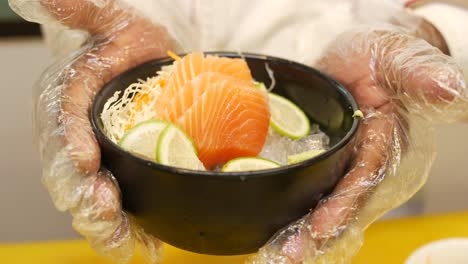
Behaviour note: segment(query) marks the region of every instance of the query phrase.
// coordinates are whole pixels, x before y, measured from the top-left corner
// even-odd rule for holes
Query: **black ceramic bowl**
[[[234,255],[254,252],[266,242],[278,230],[304,215],[315,206],[319,199],[331,191],[342,176],[351,143],[359,123],[352,116],[357,106],[352,96],[338,83],[329,77],[307,66],[283,59],[253,54],[242,54],[249,66],[255,79],[269,86],[271,82],[266,69],[266,64],[273,70],[276,83],[274,92],[290,99],[303,109],[312,121],[317,124],[330,136],[332,147],[326,152],[316,157],[301,163],[280,168],[255,172],[226,173],[194,171],[165,166],[142,159],[123,150],[107,138],[104,134],[100,114],[107,99],[117,91],[123,90],[138,79],[153,76],[160,67],[172,63],[172,59],[162,59],[149,62],[136,67],[122,74],[107,84],[96,96],[91,113],[92,126],[102,150],[102,162],[116,177],[122,192],[123,206],[147,232],[176,247],[200,253],[218,255]],[[219,56],[240,57],[237,53],[216,52]]]

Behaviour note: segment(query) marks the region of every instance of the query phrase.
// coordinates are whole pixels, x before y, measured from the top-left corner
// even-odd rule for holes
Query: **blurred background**
[[[40,29],[37,25],[23,21],[10,10],[7,0],[0,0],[0,80],[2,92],[0,110],[3,120],[0,131],[0,170],[2,181],[0,187],[0,243],[45,240],[73,239],[79,237],[71,227],[71,220],[68,214],[56,211],[40,181],[41,171],[37,152],[33,144],[32,133],[32,94],[34,83],[46,67],[52,63],[53,59],[41,39]],[[387,215],[386,217],[400,217],[408,215],[427,214],[455,211],[468,210],[468,196],[466,191],[468,187],[468,124],[437,127],[438,153],[428,183],[411,201]]]

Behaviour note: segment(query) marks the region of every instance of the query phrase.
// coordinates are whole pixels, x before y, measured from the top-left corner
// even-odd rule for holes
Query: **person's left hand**
[[[383,198],[386,202],[377,214],[385,212],[408,198],[421,186],[424,181],[433,156],[431,151],[423,151],[424,160],[415,160],[414,176],[418,177],[410,180],[409,175],[400,175],[399,167],[409,151],[421,151],[411,135],[414,130],[412,119],[420,118],[430,121],[456,121],[468,117],[468,100],[466,87],[462,72],[448,55],[448,49],[442,36],[431,24],[422,19],[411,17],[412,21],[419,23],[413,32],[394,25],[386,25],[382,27],[362,28],[344,33],[330,46],[316,67],[337,79],[352,93],[364,114],[349,168],[330,196],[322,200],[316,208],[309,214],[277,234],[250,262],[255,263],[319,263],[318,257],[332,248],[334,243],[345,233],[356,240],[347,240],[346,248],[335,247],[330,251],[333,256],[323,263],[343,263],[349,261],[360,246],[360,237],[365,228],[377,215],[370,219],[359,219],[359,213],[364,210],[368,200],[375,194],[378,185],[384,183],[392,185],[394,189]],[[404,190],[398,190],[398,186],[415,185]],[[394,24],[403,25],[394,20]],[[417,134],[421,138],[427,135]]]

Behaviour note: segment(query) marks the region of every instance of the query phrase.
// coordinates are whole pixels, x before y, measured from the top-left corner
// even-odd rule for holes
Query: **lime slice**
[[[325,151],[326,150],[320,149],[322,150],[312,150],[289,156],[288,157],[288,164],[292,164],[301,162],[314,157],[317,156]]]
[[[256,88],[263,91],[268,92],[268,91],[265,85],[263,84],[265,83],[260,82],[256,82],[255,85]]]
[[[279,164],[267,159],[251,157],[244,157],[242,158],[237,158],[230,161],[225,164],[221,170],[223,172],[232,172],[247,171],[251,171],[269,169],[276,168],[280,166]]]
[[[363,112],[360,110],[356,110],[353,115],[352,117],[355,118],[363,118],[364,116]]]
[[[118,143],[118,145],[127,151],[138,156],[149,159],[153,161],[156,159],[156,155],[155,151],[157,144],[159,138],[163,130],[168,126],[167,122],[156,120],[150,120],[148,121],[142,122],[136,125],[127,131]]]
[[[271,118],[271,126],[275,131],[284,136],[289,137],[293,139],[297,139],[306,136],[310,131],[310,123],[307,117],[303,111],[296,105],[287,99],[281,96],[272,93],[268,93]]]
[[[157,162],[161,163],[161,164],[175,167],[188,169],[195,170],[205,170],[204,166],[198,158],[196,149],[194,144],[192,141],[181,129],[174,125],[169,125],[162,133],[159,139],[156,150]]]

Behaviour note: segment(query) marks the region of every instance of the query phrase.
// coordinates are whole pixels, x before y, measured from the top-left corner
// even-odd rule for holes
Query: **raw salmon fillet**
[[[198,152],[200,160],[204,163],[205,167],[209,169],[216,165],[225,163],[233,158],[258,155],[264,145],[268,130],[270,117],[266,92],[256,88],[248,66],[244,60],[224,58],[212,56],[204,57],[203,53],[193,53],[186,56],[177,62],[166,86],[159,97],[156,107],[159,118],[178,124],[193,140]]]

